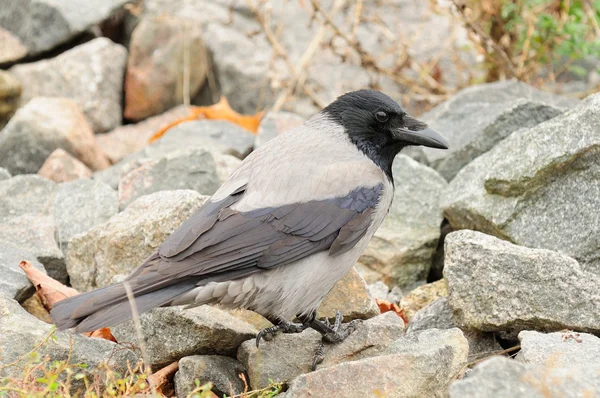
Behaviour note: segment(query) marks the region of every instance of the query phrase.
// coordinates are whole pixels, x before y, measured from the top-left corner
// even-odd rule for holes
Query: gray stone
[[[12,117],[0,136],[0,165],[8,169],[13,175],[18,174],[36,173],[55,149],[61,148],[70,153],[91,168],[96,170],[108,167],[109,163],[98,147],[93,133],[76,103],[69,99],[63,98],[38,97],[31,100]]]
[[[213,355],[196,355],[182,358],[179,362],[179,369],[175,376],[174,380],[176,395],[179,397],[187,397],[197,386],[195,382],[198,379],[200,387],[209,382],[213,383],[212,392],[219,396],[229,395],[230,396],[242,394],[244,391],[244,384],[239,375],[244,372],[243,366],[235,359],[223,356]]]
[[[269,341],[262,340],[258,349],[254,339],[244,342],[238,352],[238,358],[247,370],[249,378],[250,386],[254,389],[264,388],[270,384],[269,379],[278,382],[287,382],[304,373],[310,372],[314,356],[321,340],[321,335],[312,329],[308,329],[298,334],[279,334]],[[392,312],[388,312],[358,324],[355,331],[341,344],[326,345],[324,361],[320,364],[319,368],[327,367],[347,361],[354,361],[383,353],[388,345],[403,335],[404,325],[402,319]]]
[[[5,126],[8,121],[13,115],[19,106],[22,87],[19,81],[11,74],[0,69],[0,130]],[[0,43],[3,41],[0,33]],[[2,53],[1,46],[0,48],[0,53]]]
[[[421,333],[416,341],[411,344],[404,339],[397,340],[398,347],[407,346],[407,349],[399,349],[397,353],[341,363],[299,376],[291,382],[285,397],[294,398],[313,396],[330,396],[332,389],[332,380],[336,396],[352,398],[362,398],[366,396],[405,397],[438,397],[446,395],[448,386],[452,380],[459,376],[467,365],[467,343],[458,328],[445,331],[428,331]]]
[[[215,162],[217,170],[217,175],[221,184],[228,180],[229,176],[239,167],[242,162],[240,159],[232,155],[225,154],[219,153],[213,153],[213,158]]]
[[[127,274],[150,256],[167,237],[202,205],[207,198],[194,191],[185,190],[163,191],[141,197],[131,204],[122,212],[114,216],[104,223],[96,226],[85,233],[75,236],[69,244],[66,260],[72,286],[80,291],[84,291],[108,285],[114,276]]]
[[[78,104],[95,133],[110,131],[122,123],[122,98],[123,78],[127,53],[124,47],[105,38],[98,38],[64,52],[55,58],[14,66],[10,70],[23,84],[22,102],[26,102],[36,96],[54,96],[71,98]]]
[[[434,168],[449,181],[453,179],[460,169],[482,154],[488,151],[513,132],[521,128],[532,127],[562,113],[567,108],[551,105],[555,103],[567,103],[566,99],[554,99],[551,94],[542,92],[517,81],[493,83],[470,87],[458,93],[448,101],[439,105],[421,118],[447,138],[450,144],[449,150],[442,151],[425,148],[421,149],[427,164]],[[484,99],[490,99],[489,91],[503,93],[489,102],[477,98],[479,94]],[[498,86],[505,88],[502,92]],[[498,99],[505,98],[504,102]]]
[[[385,283],[389,285],[407,286],[427,277],[438,242],[442,220],[442,211],[439,205],[440,196],[447,185],[446,181],[434,170],[417,162],[405,155],[398,155],[394,163],[393,170],[395,182],[394,199],[389,213],[382,225],[375,234],[359,261],[361,263],[383,274]]]
[[[570,329],[600,333],[600,313],[597,306],[600,301],[600,276],[583,270],[577,261],[562,254],[547,250],[522,247],[478,232],[464,230],[449,234],[446,238],[445,276],[448,281],[449,303],[460,326],[485,331],[513,331],[530,330],[551,331]]]
[[[27,55],[27,49],[19,39],[13,34],[0,26],[0,64],[9,63],[14,62],[21,59]]]
[[[483,397],[506,398],[564,398],[593,397],[600,393],[600,366],[577,367],[571,368],[548,368],[537,365],[525,364],[503,357],[495,357],[477,365],[467,378],[453,382],[449,390],[450,398],[478,398]]]
[[[521,344],[521,349],[516,358],[519,362],[541,365],[552,368],[561,367],[567,368],[578,366],[584,367],[589,366],[596,366],[600,367],[600,338],[590,334],[573,332],[569,331],[565,332],[558,332],[545,334],[534,331],[521,331],[518,336]]]
[[[90,178],[92,175],[92,171],[87,166],[60,147],[52,152],[50,156],[45,161],[37,173],[38,175],[58,183],[71,181],[83,178]]]
[[[55,227],[54,214],[54,199],[57,186],[54,182],[35,175],[21,175],[0,182],[0,241],[9,248],[6,254],[7,266],[20,273],[18,265],[21,260],[26,260],[43,264],[49,275],[62,282],[66,282],[67,278],[64,257],[54,238]]]
[[[600,93],[587,98],[576,107],[559,116],[531,128],[517,131],[462,169],[442,196],[442,206],[446,217],[454,229],[475,229],[506,239],[523,246],[555,250],[566,254],[578,260],[584,269],[600,274],[600,258],[597,254],[600,243],[600,186],[597,182],[600,171]]]
[[[152,368],[156,370],[186,356],[202,354],[214,354],[234,356],[238,348],[244,341],[254,338],[257,332],[252,326],[215,307],[205,305],[189,309],[184,309],[180,307],[162,308],[156,308],[140,316],[141,330],[144,337],[148,356]],[[135,326],[132,319],[110,329],[118,342],[139,345]]]
[[[278,112],[270,112],[265,115],[261,121],[253,147],[257,148],[265,144],[266,142],[280,134],[299,126],[303,124],[306,119],[293,113],[282,111]]]
[[[45,273],[44,267],[37,261],[37,257],[28,250],[11,242],[6,242],[0,238],[0,272],[3,276],[0,280],[0,296],[7,297],[22,302],[30,296],[34,291],[34,287],[19,267],[19,263],[24,260],[30,262],[39,270]]]
[[[53,331],[54,326],[37,319],[22,308],[17,301],[0,296],[0,344],[0,357],[3,365],[7,365],[16,362],[15,366],[0,366],[0,379],[8,376],[23,377],[23,367],[28,365],[33,348],[37,358],[33,363],[40,362],[44,369],[51,369],[52,361],[67,361],[71,364],[87,364],[86,368],[78,368],[78,372],[84,373],[92,382],[95,376],[102,375],[107,370],[101,363],[105,363],[112,371],[126,373],[129,364],[134,369],[138,362],[138,356],[129,347],[103,339],[87,337],[76,333]],[[74,386],[84,387],[82,382],[72,378]],[[46,338],[52,333],[52,338]]]
[[[215,162],[210,152],[203,149],[190,149],[174,151],[158,159],[140,160],[127,167],[132,171],[127,172],[121,179],[118,186],[119,206],[122,210],[139,197],[152,193],[165,190],[188,189],[210,196],[219,188],[220,182],[217,174]]]
[[[88,179],[80,179],[78,180],[59,184],[56,192],[54,211],[56,226],[56,240],[63,253],[67,252],[68,245],[75,235],[85,233],[97,225],[105,222],[118,212],[117,193],[106,184]]]
[[[9,179],[12,177],[10,173],[7,169],[0,167],[0,181],[4,180]]]
[[[369,290],[374,299],[386,300],[389,293],[389,288],[385,283],[381,281],[378,281],[374,283],[369,285],[368,286]]]
[[[130,0],[93,0],[82,3],[76,0],[63,0],[59,1],[45,0],[5,0],[0,11],[0,25],[14,36],[26,50],[21,52],[20,57],[11,57],[10,61],[15,61],[27,55],[31,56],[38,55],[72,39],[89,28],[107,19]]]

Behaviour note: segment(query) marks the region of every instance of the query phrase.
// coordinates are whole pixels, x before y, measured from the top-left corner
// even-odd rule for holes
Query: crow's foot
[[[264,339],[268,340],[278,333],[300,333],[308,327],[302,324],[298,324],[284,321],[280,321],[277,325],[261,330],[257,335],[256,340],[256,346],[259,347],[260,340],[264,338]]]
[[[322,339],[316,352],[314,359],[313,358],[312,371],[316,370],[318,364],[322,362],[324,358],[325,343],[339,343],[343,341],[355,330],[358,320],[354,320],[346,324],[342,324],[343,317],[339,311],[336,314],[335,321],[333,327],[327,318],[323,322],[315,320],[318,324],[314,328],[322,334]]]

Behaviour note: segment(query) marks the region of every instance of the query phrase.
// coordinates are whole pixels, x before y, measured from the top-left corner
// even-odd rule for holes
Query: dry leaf
[[[170,395],[172,388],[172,384],[173,378],[178,369],[178,361],[176,361],[157,371],[148,377],[147,381],[153,390],[165,395]]]
[[[199,107],[190,107],[190,115],[172,122],[168,124],[155,133],[150,139],[150,143],[154,142],[164,135],[169,129],[181,123],[200,119],[221,120],[226,120],[235,124],[251,132],[251,133],[256,134],[264,113],[261,111],[254,115],[243,115],[238,113],[231,108],[226,98],[222,96],[219,102],[211,106]]]
[[[381,313],[390,312],[390,311],[395,312],[398,316],[402,318],[405,324],[408,324],[408,321],[403,311],[397,304],[389,302],[389,301],[378,299],[376,299],[376,302],[379,308]]]
[[[19,265],[36,289],[36,293],[45,309],[49,312],[56,303],[66,298],[78,295],[78,291],[63,284],[50,277],[41,271],[37,269],[28,261],[22,261]],[[85,333],[85,336],[101,338],[115,342],[117,342],[115,338],[112,334],[109,328],[103,328],[92,332]]]

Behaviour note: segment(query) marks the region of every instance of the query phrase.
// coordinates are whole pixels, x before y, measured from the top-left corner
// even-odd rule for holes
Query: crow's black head
[[[343,126],[350,139],[359,149],[384,170],[390,179],[393,160],[403,147],[414,145],[420,145],[434,148],[447,149],[449,143],[440,135],[431,129],[424,123],[410,117],[402,107],[390,97],[378,91],[372,90],[359,90],[342,95],[322,111],[326,116]]]

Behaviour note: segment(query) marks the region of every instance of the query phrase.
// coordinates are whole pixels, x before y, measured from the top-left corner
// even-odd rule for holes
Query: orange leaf
[[[199,119],[220,120],[226,120],[235,124],[249,131],[255,135],[265,112],[259,112],[254,115],[243,115],[238,113],[231,108],[226,98],[222,96],[219,102],[211,106],[199,107],[195,106],[190,108],[190,115],[170,123],[163,127],[150,138],[150,143],[154,142],[164,135],[169,129],[179,124],[187,121],[191,121]]]
[[[389,301],[378,299],[376,299],[376,302],[379,308],[381,313],[390,312],[395,312],[398,316],[402,318],[405,324],[408,324],[408,321],[403,311],[397,304],[389,302]]]
[[[22,261],[19,265],[34,286],[37,294],[46,310],[49,312],[56,303],[66,298],[80,294],[77,290],[69,287],[50,277],[41,271],[37,269],[28,261]],[[85,336],[101,338],[115,342],[117,342],[115,338],[112,334],[109,328],[103,328],[92,332],[85,333]]]

